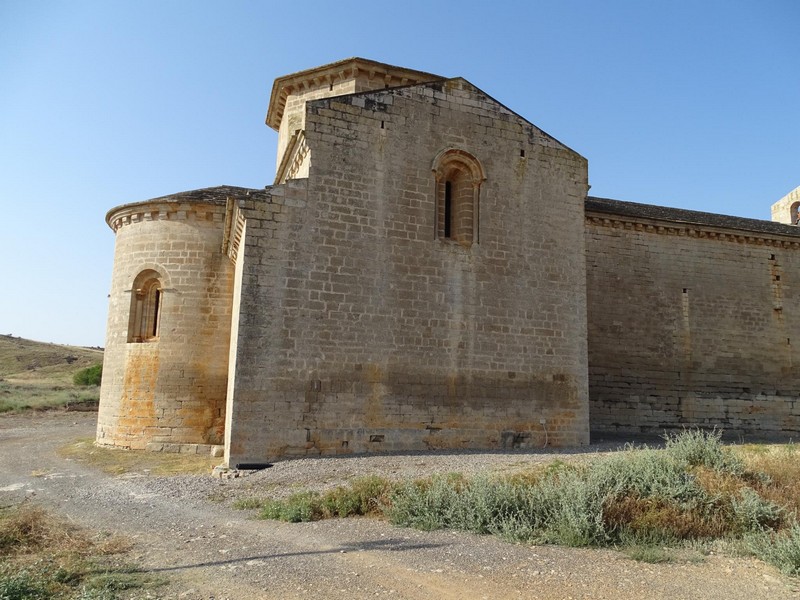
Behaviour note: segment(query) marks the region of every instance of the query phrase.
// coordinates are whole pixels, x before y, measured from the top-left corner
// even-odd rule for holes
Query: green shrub
[[[261,508],[260,518],[271,519],[295,522],[316,521],[324,518],[357,516],[373,514],[382,514],[384,505],[388,500],[395,485],[387,480],[374,475],[353,480],[349,486],[340,486],[323,494],[305,491],[294,494],[285,499],[258,501]],[[237,502],[237,508],[254,508],[256,500]]]
[[[759,558],[775,566],[785,574],[796,576],[800,574],[800,525],[795,525],[781,533],[761,532],[748,536],[745,540],[750,551]]]
[[[0,565],[0,600],[33,600],[46,599],[50,597],[48,590],[47,582],[42,580],[41,576],[26,569],[21,570],[17,570],[8,565]]]
[[[380,514],[384,505],[387,501],[394,486],[388,480],[375,476],[368,476],[355,479],[347,486],[341,486],[323,494],[319,502],[324,517],[343,517],[376,514]]]
[[[705,431],[698,429],[687,429],[677,433],[664,435],[666,452],[677,460],[685,463],[690,466],[704,466],[715,471],[740,477],[745,471],[745,466],[743,461],[722,445],[721,440],[722,431],[715,429],[711,431]]]
[[[750,488],[743,488],[739,496],[732,499],[731,503],[734,516],[742,531],[746,532],[751,531],[755,532],[767,529],[775,529],[783,522],[785,513],[784,509],[762,498],[757,492]]]
[[[304,522],[318,520],[323,516],[319,506],[319,494],[312,492],[299,492],[283,500],[267,500],[265,501],[260,514],[261,518],[279,520],[291,522]]]
[[[73,377],[73,381],[75,385],[86,386],[98,386],[101,384],[102,372],[102,364],[98,364],[78,371]]]
[[[409,482],[399,487],[391,497],[391,503],[388,512],[390,520],[396,524],[412,527],[426,531],[456,526],[452,517],[458,501],[458,487],[463,482],[446,476],[437,476],[429,480]]]
[[[778,503],[761,487],[772,483],[757,472],[746,472],[743,461],[720,443],[721,433],[689,430],[666,437],[666,449],[632,448],[582,466],[561,465],[509,477],[443,475],[394,485],[381,478],[364,478],[325,493],[302,492],[280,501],[264,502],[261,516],[291,521],[303,521],[363,514],[381,514],[397,525],[425,530],[452,529],[499,536],[513,541],[581,546],[618,546],[637,561],[658,562],[700,555],[678,549],[714,540],[738,541],[752,552],[787,572],[800,574],[800,525],[778,535],[774,532],[794,520],[793,511]]]
[[[444,528],[451,528],[483,534],[496,534],[512,540],[546,541],[571,545],[594,545],[604,538],[602,523],[602,503],[594,492],[586,486],[581,474],[575,471],[564,471],[543,478],[535,483],[514,483],[480,476],[468,481],[451,477],[435,477],[428,481],[408,483],[398,488],[392,496],[388,516],[394,524],[428,530]]]
[[[623,552],[630,558],[635,561],[653,564],[672,562],[675,558],[675,553],[663,545],[653,544],[632,543],[624,546]]]
[[[599,546],[618,543],[622,534],[668,541],[709,537],[724,534],[733,527],[718,499],[708,494],[689,471],[689,463],[682,445],[677,454],[649,449],[630,450],[580,468],[545,471],[536,479],[493,480],[485,476],[470,480],[436,477],[428,481],[407,483],[397,489],[391,499],[388,516],[394,524],[424,529],[454,528],[479,533],[497,534],[507,539],[561,544],[571,546]]]
[[[390,516],[395,523],[427,528],[450,527],[482,533],[495,533],[509,539],[563,544],[570,546],[594,546],[618,543],[621,531],[633,529],[639,535],[656,535],[663,538],[678,539],[712,535],[717,527],[710,515],[716,507],[713,500],[686,470],[686,465],[663,452],[645,449],[625,452],[613,457],[597,461],[584,468],[546,472],[537,481],[512,484],[479,478],[462,485],[460,490],[448,489],[441,480],[428,487],[402,488],[403,493],[413,492],[406,498],[394,496]]]

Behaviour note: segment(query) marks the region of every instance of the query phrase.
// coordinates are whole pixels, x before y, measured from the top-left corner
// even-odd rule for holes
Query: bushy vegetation
[[[766,562],[773,564],[786,574],[795,576],[800,575],[800,525],[794,523],[791,527],[781,532],[761,531],[746,537],[746,541],[753,554]]]
[[[732,532],[737,525],[727,517],[732,510],[724,498],[708,491],[692,473],[691,468],[706,464],[703,458],[685,452],[683,443],[675,443],[677,450],[632,449],[585,466],[565,469],[531,478],[526,482],[512,482],[481,477],[466,481],[457,481],[435,478],[429,481],[408,483],[400,487],[387,508],[388,517],[396,524],[425,528],[452,528],[481,533],[497,534],[512,540],[578,546],[603,546],[636,541],[667,543],[685,539],[717,537]],[[715,468],[737,470],[739,466],[735,459],[729,463],[715,462]]]
[[[797,482],[784,486],[782,457],[772,463],[759,456],[761,469],[754,469],[745,458],[720,443],[721,432],[690,430],[666,437],[664,449],[632,448],[582,466],[560,464],[508,477],[485,475],[467,478],[456,474],[397,484],[378,478],[367,478],[323,494],[302,491],[284,500],[248,501],[246,507],[260,506],[262,518],[298,521],[366,514],[383,516],[395,524],[429,530],[446,528],[495,535],[514,541],[595,547],[613,546],[625,549],[631,557],[652,562],[671,559],[666,547],[677,549],[718,539],[737,540],[753,554],[791,574],[800,574],[800,527],[797,523]]]
[[[261,518],[282,520],[290,522],[304,522],[336,517],[375,515],[381,514],[393,490],[393,484],[379,477],[373,476],[353,480],[349,486],[341,486],[322,494],[311,492],[299,492],[284,500],[267,500],[238,504],[242,508],[252,508],[258,506],[261,510]]]
[[[74,374],[73,379],[73,384],[80,386],[98,386],[101,384],[102,372],[102,364],[98,364],[82,369]]]
[[[81,600],[112,600],[119,597],[118,591],[159,585],[161,581],[118,563],[110,558],[127,550],[127,545],[116,537],[97,543],[79,529],[61,522],[42,510],[34,507],[21,506],[0,511],[0,600],[52,600],[65,598]]]

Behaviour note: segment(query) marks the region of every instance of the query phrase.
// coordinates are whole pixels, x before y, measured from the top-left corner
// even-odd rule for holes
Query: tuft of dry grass
[[[500,479],[514,485],[535,485],[544,479],[550,477],[554,477],[567,472],[579,472],[584,466],[565,462],[557,458],[549,462],[532,466],[526,465],[524,469],[519,470],[510,474],[501,474]]]
[[[38,552],[45,549],[54,556],[66,551],[73,552],[80,552],[86,550],[90,545],[88,538],[77,528],[67,523],[56,520],[47,514],[41,508],[29,506],[23,506],[13,509],[6,509],[0,513],[0,556],[6,556],[14,554]]]
[[[703,466],[692,468],[692,473],[702,487],[711,495],[736,495],[740,492],[742,488],[747,487],[747,482],[741,477],[733,475],[729,473],[716,471]]]
[[[789,444],[779,444],[747,445],[737,448],[737,452],[742,456],[750,473],[762,474],[762,476],[752,478],[752,487],[766,500],[783,507],[796,517],[800,517],[800,446]]]
[[[82,438],[60,448],[58,453],[63,457],[82,462],[109,474],[118,475],[137,472],[163,476],[178,475],[206,475],[220,462],[219,458],[194,454],[153,452],[96,446],[92,438]]]
[[[725,536],[734,530],[734,525],[730,515],[730,511],[721,506],[714,510],[706,510],[698,506],[680,506],[662,499],[625,496],[606,503],[603,508],[604,521],[610,530],[626,530],[638,538],[650,538],[672,540],[712,539]]]
[[[137,569],[120,563],[119,559],[109,557],[127,552],[133,545],[125,538],[114,536],[99,540],[88,532],[58,518],[40,508],[25,503],[0,510],[0,598],[73,598],[80,592],[82,598],[116,598],[115,590],[155,587],[165,583],[164,578],[151,576]],[[85,595],[92,589],[102,593]]]

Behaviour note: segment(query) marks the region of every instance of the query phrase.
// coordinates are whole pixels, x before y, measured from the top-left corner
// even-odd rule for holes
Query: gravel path
[[[376,473],[398,479],[450,472],[511,471],[537,461],[584,460],[612,448],[607,444],[580,453],[546,452],[417,454],[286,461],[245,478],[222,481],[204,477],[157,477],[139,474],[112,477],[59,457],[54,450],[71,440],[93,435],[94,414],[50,413],[25,417],[0,417],[0,505],[9,505],[28,497],[85,526],[128,536],[135,543],[131,558],[149,570],[167,575],[172,583],[149,596],[193,600],[322,598],[351,600],[364,598],[427,599],[533,598],[538,599],[763,599],[799,598],[797,582],[756,560],[712,555],[701,563],[639,564],[612,550],[587,550],[509,544],[492,538],[454,532],[423,532],[398,528],[373,519],[332,520],[304,525],[252,520],[250,512],[232,510],[230,502],[239,497],[284,495],[301,488],[326,489],[361,475]]]

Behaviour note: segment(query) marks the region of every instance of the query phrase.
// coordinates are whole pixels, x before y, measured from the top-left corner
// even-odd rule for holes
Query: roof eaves
[[[617,200],[588,196],[585,202],[585,208],[587,212],[593,212],[676,223],[734,229],[743,231],[800,237],[800,227],[771,221],[676,208]]]

